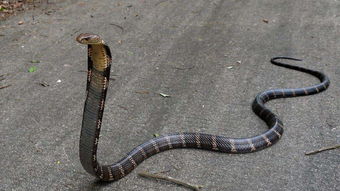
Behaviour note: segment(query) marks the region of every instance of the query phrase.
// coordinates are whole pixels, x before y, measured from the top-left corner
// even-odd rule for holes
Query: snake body
[[[249,153],[261,150],[274,144],[279,140],[283,133],[283,124],[279,117],[267,108],[264,104],[272,99],[305,96],[319,93],[327,89],[330,83],[328,77],[321,72],[287,64],[277,61],[279,59],[287,59],[297,61],[302,60],[286,57],[276,57],[271,59],[272,64],[310,74],[318,78],[321,83],[309,87],[290,89],[274,89],[265,91],[258,94],[255,98],[252,105],[252,109],[256,115],[266,122],[268,130],[256,136],[247,138],[230,138],[223,136],[199,133],[175,133],[154,138],[136,147],[120,160],[114,164],[108,165],[103,165],[98,162],[97,157],[97,150],[107,90],[109,81],[111,61],[112,60],[109,48],[99,36],[94,34],[85,33],[79,35],[76,40],[81,43],[88,45],[88,73],[86,90],[87,94],[84,110],[80,139],[80,160],[82,165],[86,171],[104,181],[115,181],[120,179],[128,174],[147,158],[156,154],[170,149],[183,148],[195,148],[222,152],[225,153]]]

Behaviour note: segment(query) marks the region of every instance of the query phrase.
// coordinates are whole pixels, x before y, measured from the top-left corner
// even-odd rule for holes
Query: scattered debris
[[[28,73],[29,71],[31,73],[36,71],[37,69],[37,67],[36,66],[32,66],[28,69]]]
[[[4,73],[6,74],[1,74],[0,77],[0,81],[5,79],[5,76],[8,76],[13,73]]]
[[[156,133],[152,135],[155,137],[159,137],[160,135]]]
[[[325,147],[314,151],[306,152],[305,155],[310,155],[319,153],[324,151],[336,149],[340,148],[340,145],[333,145],[335,146]]]
[[[265,19],[262,20],[263,22],[268,24],[269,22],[269,20]]]
[[[11,86],[12,85],[8,85],[0,87],[0,89],[3,89]]]
[[[114,23],[111,23],[109,24],[117,27],[120,29],[121,29],[122,32],[124,32],[124,28],[123,27],[119,25]]]
[[[169,0],[162,0],[164,1],[160,1],[155,4],[155,6],[157,6]]]
[[[142,94],[149,94],[150,92],[146,90],[138,90],[140,91],[135,91],[135,93]]]
[[[119,107],[127,111],[129,110],[125,107],[120,105],[117,106]]]
[[[180,67],[174,67],[175,69],[182,70],[189,70],[195,68],[195,66],[192,66],[188,67],[182,67],[184,68]]]
[[[4,19],[11,15],[15,14],[16,11],[20,11],[24,10],[24,7],[22,2],[18,1],[0,1],[0,19]]]
[[[234,64],[234,66],[227,66],[227,69],[232,69],[237,66]],[[237,61],[236,60],[236,64],[239,65],[243,62],[239,61],[241,60]]]
[[[188,183],[185,182],[178,179],[173,178],[169,176],[163,175],[159,173],[150,173],[143,171],[144,172],[139,172],[138,175],[149,178],[152,178],[164,180],[184,186],[193,190],[196,191],[197,191],[204,187],[201,185],[196,185]]]
[[[39,83],[38,84],[44,87],[48,87],[50,85],[45,82],[41,82]]]
[[[158,93],[163,97],[170,97],[170,95],[162,93]]]
[[[36,152],[42,152],[42,149],[38,148],[37,147]]]
[[[0,81],[5,80],[5,76],[4,78],[5,75],[0,75]]]
[[[38,60],[32,60],[29,62],[34,63],[40,63],[40,61]]]
[[[79,1],[78,6],[82,6],[80,7],[85,6],[85,2],[80,2]]]
[[[49,10],[45,12],[46,15],[50,15],[56,11],[54,10]]]

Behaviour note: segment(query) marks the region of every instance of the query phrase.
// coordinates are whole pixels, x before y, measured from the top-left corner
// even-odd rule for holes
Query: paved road
[[[167,175],[204,185],[206,190],[321,190],[334,191],[340,189],[339,149],[305,157],[304,152],[340,143],[340,96],[339,91],[340,77],[340,32],[339,1],[329,0],[248,0],[208,1],[204,0],[112,1],[73,1],[52,4],[21,14],[1,23],[0,74],[5,74],[5,80],[0,81],[0,86],[11,84],[8,88],[0,89],[0,128],[1,140],[0,190],[165,190],[188,190],[170,183],[160,182],[139,177],[136,172],[144,170],[155,172],[166,171]],[[285,134],[275,146],[257,153],[242,155],[234,155],[196,150],[172,150],[150,158],[124,179],[111,184],[100,184],[82,169],[78,156],[78,144],[85,93],[86,67],[86,48],[73,40],[80,32],[92,32],[100,34],[112,48],[113,62],[112,74],[115,79],[110,86],[99,152],[100,160],[105,164],[119,159],[132,148],[158,134],[165,134],[173,132],[194,131],[225,135],[231,137],[244,137],[258,134],[266,129],[265,124],[252,113],[250,104],[257,93],[266,89],[280,87],[301,87],[317,83],[316,79],[308,75],[270,65],[268,61],[272,56],[287,55],[306,59],[301,65],[325,72],[332,79],[329,91],[314,96],[272,101],[267,105],[281,117],[286,127]],[[26,71],[32,66],[37,66],[37,71],[30,73]],[[169,98],[161,97],[159,93],[170,94]],[[47,82],[47,88],[38,84]],[[16,24],[21,20],[25,21],[23,25]],[[30,63],[37,59],[41,63]]]

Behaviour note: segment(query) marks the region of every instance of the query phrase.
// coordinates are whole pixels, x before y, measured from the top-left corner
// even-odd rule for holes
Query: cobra
[[[170,149],[183,148],[193,148],[202,149],[227,153],[249,153],[261,150],[269,147],[276,143],[281,137],[283,133],[283,124],[279,117],[266,107],[265,103],[273,99],[293,97],[310,95],[319,93],[327,89],[330,84],[329,78],[321,72],[286,64],[276,60],[285,59],[296,61],[302,61],[298,59],[286,57],[276,57],[271,59],[271,63],[275,65],[310,74],[318,78],[320,83],[312,86],[300,88],[288,89],[274,89],[261,92],[255,98],[252,105],[252,109],[256,115],[262,119],[268,126],[268,130],[256,136],[245,138],[231,138],[223,136],[199,133],[175,133],[154,138],[144,143],[137,146],[119,161],[109,165],[103,165],[98,162],[97,155],[97,150],[104,109],[106,95],[109,82],[111,61],[112,59],[110,49],[98,35],[86,33],[80,35],[75,39],[80,43],[88,46],[88,70],[86,92],[86,98],[81,129],[79,155],[81,163],[86,171],[104,181],[116,181],[127,175],[146,159],[156,154]]]

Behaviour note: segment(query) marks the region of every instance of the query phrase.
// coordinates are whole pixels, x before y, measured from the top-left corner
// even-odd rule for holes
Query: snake
[[[110,48],[99,35],[91,33],[83,33],[76,37],[76,41],[87,46],[88,52],[88,67],[86,93],[86,97],[83,115],[79,146],[79,153],[80,161],[84,169],[90,174],[102,181],[116,181],[124,177],[132,171],[141,163],[148,158],[156,154],[167,150],[181,148],[190,148],[201,149],[233,154],[244,153],[252,153],[269,147],[275,144],[282,136],[284,130],[283,123],[278,116],[265,106],[265,103],[274,99],[305,96],[319,93],[326,90],[330,84],[329,78],[321,72],[294,65],[287,64],[277,60],[282,60],[303,61],[300,59],[285,57],[277,57],[271,58],[270,62],[275,65],[309,74],[319,79],[320,83],[308,87],[287,89],[272,89],[261,92],[256,95],[252,105],[252,109],[255,114],[266,123],[268,129],[262,133],[252,137],[242,138],[232,138],[224,136],[208,134],[196,132],[187,132],[173,133],[166,135],[155,137],[137,146],[129,152],[117,162],[108,165],[99,163],[97,157],[97,151],[104,110],[106,96],[110,78],[110,71],[112,59]]]

